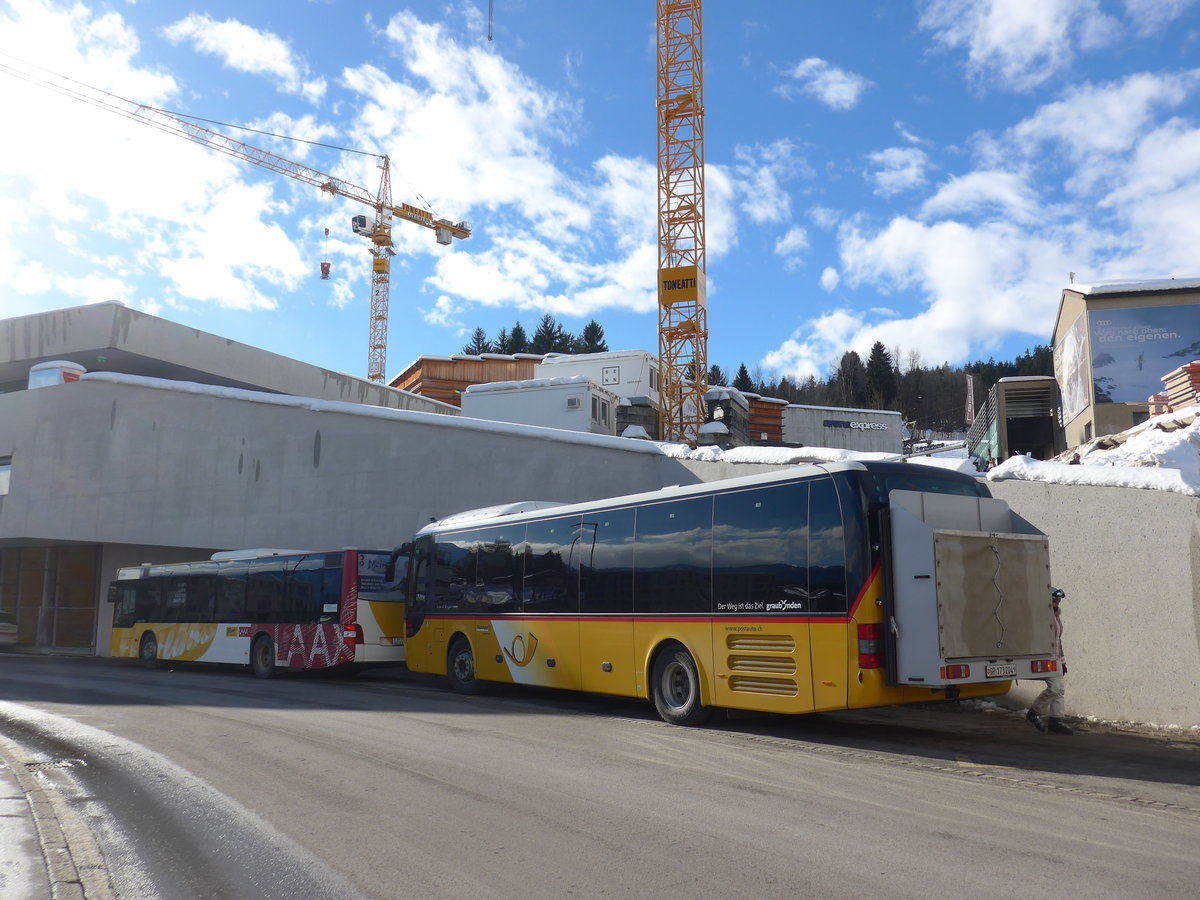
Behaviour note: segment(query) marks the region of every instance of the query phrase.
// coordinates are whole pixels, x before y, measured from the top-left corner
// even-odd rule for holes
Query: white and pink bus
[[[349,549],[331,552],[259,550],[220,553],[206,561],[121,568],[108,590],[113,609],[110,656],[141,659],[149,667],[166,660],[247,665],[259,677],[270,677],[279,669],[318,669],[336,666],[380,666],[405,662],[403,592],[384,582],[388,552]]]

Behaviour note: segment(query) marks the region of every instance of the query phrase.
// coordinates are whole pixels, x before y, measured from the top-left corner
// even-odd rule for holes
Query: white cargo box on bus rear
[[[1046,661],[1055,659],[1053,614],[1051,608],[1048,538],[999,499],[896,490],[891,492],[891,592],[888,625],[892,662],[889,673],[896,684],[933,687],[1024,678],[1043,678],[1056,673],[1044,670]]]

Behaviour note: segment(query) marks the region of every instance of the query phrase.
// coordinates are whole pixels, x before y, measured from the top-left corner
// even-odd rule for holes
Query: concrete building
[[[845,449],[858,451],[902,453],[905,430],[902,414],[895,411],[821,407],[790,404],[783,408],[783,438],[785,443]]]
[[[1060,422],[1059,390],[1055,379],[1050,376],[1019,376],[999,379],[993,386],[967,434],[967,450],[977,468],[982,471],[994,464],[1002,462],[1014,453],[1044,460],[1053,458],[1065,449]]]
[[[1148,418],[1150,400],[1163,390],[1163,376],[1200,357],[1200,278],[1113,282],[1089,285],[1071,285],[1063,290],[1052,338],[1055,374],[1061,390],[1065,440],[1073,448],[1102,435],[1118,433]]]
[[[325,550],[351,546],[389,549],[431,519],[466,509],[530,499],[569,502],[735,475],[733,465],[670,459],[649,442],[462,418],[447,404],[297,362],[108,303],[0,321],[0,585],[0,612],[15,617],[25,647],[106,654],[111,613],[101,599],[118,566],[204,559],[216,551],[255,547]],[[29,372],[36,364],[64,360],[89,370],[77,380],[29,390]],[[766,467],[738,466],[735,474],[748,474]]]

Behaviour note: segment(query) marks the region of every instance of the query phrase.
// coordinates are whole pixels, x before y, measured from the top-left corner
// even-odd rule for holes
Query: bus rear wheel
[[[702,705],[698,669],[690,653],[680,645],[664,648],[658,655],[653,665],[651,683],[652,695],[656,708],[663,720],[671,724],[685,726],[700,725],[711,716],[711,709]]]
[[[467,694],[478,694],[480,689],[480,683],[475,677],[475,667],[473,653],[469,642],[465,637],[459,636],[451,643],[447,658],[447,677],[451,687],[457,692]]]
[[[261,678],[272,678],[275,673],[275,649],[272,641],[267,635],[259,635],[253,642],[250,655],[250,666],[254,675]]]
[[[158,665],[158,648],[155,634],[147,632],[142,638],[139,647],[139,658],[143,666],[147,668],[156,668]]]

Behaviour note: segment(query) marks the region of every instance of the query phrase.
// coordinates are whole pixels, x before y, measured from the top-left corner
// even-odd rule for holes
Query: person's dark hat
[[[1066,596],[1064,591],[1060,589],[1054,588],[1051,593],[1052,600],[1057,602],[1062,600]]]

